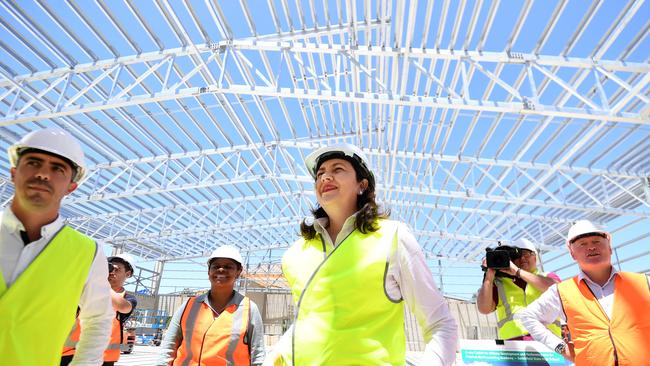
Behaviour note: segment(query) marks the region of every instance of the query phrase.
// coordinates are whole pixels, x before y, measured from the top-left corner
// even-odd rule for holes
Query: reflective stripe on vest
[[[244,343],[244,338],[250,322],[250,299],[235,292],[234,304],[227,306],[216,318],[211,308],[205,303],[207,294],[200,295],[189,299],[184,309],[180,324],[183,338],[177,350],[177,355],[173,363],[174,366],[204,365],[208,366],[215,365],[250,365],[250,353],[249,346]]]
[[[79,340],[80,336],[80,329],[79,320],[77,317],[73,326],[65,342],[63,347],[62,356],[70,356],[75,354],[76,346]]]
[[[103,361],[108,362],[115,362],[119,360],[121,348],[122,338],[122,328],[120,322],[118,318],[117,312],[112,320],[111,338],[108,346],[104,352],[103,357]]]
[[[558,285],[558,291],[567,319],[567,324],[570,330],[576,356],[576,365],[612,365],[627,366],[648,365],[650,361],[650,347],[648,347],[648,338],[650,334],[650,292],[647,277],[643,274],[623,272],[618,272],[613,279],[615,286],[611,320],[585,282],[579,281],[577,277],[564,281]]]
[[[103,354],[103,361],[110,362],[115,362],[119,360],[121,349],[121,343],[125,343],[127,341],[122,342],[122,329],[118,317],[117,311],[112,321],[111,336],[108,347],[106,349]],[[63,346],[62,356],[66,356],[75,355],[76,347],[80,338],[81,329],[79,319],[77,318],[72,329],[69,334]]]
[[[303,365],[405,364],[406,345],[404,329],[404,306],[401,299],[389,299],[385,291],[385,278],[389,259],[397,247],[397,221],[379,220],[379,231],[363,234],[356,229],[334,249],[325,246],[318,234],[315,240],[299,240],[291,246],[283,256],[283,272],[291,287],[294,300],[297,304],[296,318],[293,327],[291,350],[278,350],[286,364]]]
[[[74,323],[79,300],[92,263],[98,249],[93,240],[65,225],[52,239],[10,287],[6,289],[4,280],[0,281],[0,344],[2,348],[2,364],[22,366],[59,366],[62,347]]]
[[[123,336],[123,331],[122,324],[119,320],[119,314],[117,311],[112,321],[112,325],[111,336],[109,344],[103,355],[103,361],[108,362],[115,362],[119,360],[121,351],[121,347],[123,343],[126,343],[126,340]],[[123,299],[126,295],[126,291],[122,292]],[[132,312],[135,309],[131,309]]]
[[[494,283],[497,289],[499,301],[497,307],[498,331],[500,339],[509,339],[529,334],[525,327],[519,321],[514,319],[514,314],[520,311],[535,300],[540,297],[542,293],[532,285],[527,284],[525,290],[515,284],[512,279],[505,277],[496,277]],[[547,325],[548,329],[558,336],[561,336],[561,330],[559,318],[554,323]],[[541,273],[536,270],[532,274],[546,276],[546,273]]]

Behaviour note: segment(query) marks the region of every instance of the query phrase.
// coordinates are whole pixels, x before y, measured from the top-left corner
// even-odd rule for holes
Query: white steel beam
[[[225,93],[330,101],[349,101],[355,103],[386,104],[390,106],[414,106],[526,114],[637,123],[648,123],[648,119],[641,115],[623,112],[621,108],[636,96],[642,100],[648,99],[640,93],[648,83],[647,75],[634,85],[629,85],[618,78],[614,79],[626,94],[614,111],[597,105],[581,95],[557,74],[543,67],[566,67],[585,70],[597,67],[604,73],[623,72],[643,74],[650,72],[650,65],[641,63],[601,62],[585,59],[556,58],[533,55],[518,55],[507,53],[485,53],[415,50],[386,50],[373,46],[367,48],[347,46],[335,47],[327,45],[256,41],[252,42],[226,43],[210,47],[193,45],[192,50],[180,49],[170,52],[142,55],[78,66],[71,69],[58,69],[48,73],[12,77],[3,71],[5,81],[0,81],[0,85],[14,92],[3,93],[6,99],[19,92],[31,96],[23,105],[15,106],[23,113],[12,113],[11,109],[0,120],[0,125],[4,125],[58,117],[101,110],[189,97],[205,93]],[[418,60],[429,59],[457,60],[462,70],[469,64],[480,70],[519,98],[526,97],[525,101],[514,103],[497,100],[471,99],[466,95],[459,99],[454,91],[449,99],[423,95],[410,95],[402,91],[387,89],[381,78],[375,80],[385,91],[381,93],[361,91],[357,89],[344,91],[328,78],[320,78],[311,67],[304,68],[310,73],[310,78],[319,79],[324,89],[311,89],[306,86],[267,85],[273,76],[264,74],[259,70],[254,70],[265,82],[260,85],[254,85],[251,79],[247,85],[229,83],[225,88],[221,82],[215,84],[214,79],[206,80],[205,86],[198,88],[182,88],[183,84],[196,72],[207,70],[207,64],[217,61],[222,73],[236,73],[244,75],[240,67],[236,70],[217,59],[215,50],[232,50],[238,55],[237,59],[246,59],[241,50],[290,53],[294,57],[286,58],[282,67],[289,67],[299,59],[298,65],[302,65],[298,54],[309,55],[327,53],[345,55],[352,66],[359,67],[356,57],[388,57],[394,59],[405,56],[415,61],[404,65],[404,72],[411,66],[420,73],[424,71]],[[148,69],[135,79],[129,79],[127,87],[121,87],[106,99],[94,100],[89,97],[77,100],[83,93],[78,93],[70,99],[65,98],[52,107],[44,105],[28,107],[34,103],[35,97],[24,85],[38,80],[46,82],[55,77],[58,83],[67,73],[73,77],[85,75],[91,85],[81,90],[90,89],[97,79],[105,78],[113,69],[143,63]],[[548,80],[553,80],[569,93],[576,96],[587,104],[587,108],[542,105],[534,102],[540,100],[539,95],[525,95],[522,90],[513,88],[483,67],[492,63],[518,65],[530,72],[528,65],[533,65]],[[208,59],[197,64],[191,72],[185,75],[173,86],[161,85],[147,94],[133,94],[129,91],[140,84],[159,67],[177,62],[183,57],[193,57],[197,52],[210,54]],[[431,73],[425,74],[441,85],[440,80]],[[467,91],[467,83],[473,82],[464,78],[462,89]],[[93,70],[105,71],[99,76],[94,76]]]
[[[392,106],[403,106],[437,108],[456,110],[467,110],[479,112],[508,113],[523,115],[533,115],[586,120],[599,120],[609,122],[618,122],[649,125],[650,121],[647,117],[634,113],[614,113],[599,109],[545,106],[536,106],[531,109],[530,104],[524,103],[500,102],[444,98],[389,94],[382,93],[333,91],[328,93],[319,90],[309,89],[254,87],[247,85],[232,85],[226,88],[220,88],[217,84],[203,87],[180,89],[176,91],[163,91],[152,94],[121,98],[103,102],[86,103],[57,110],[49,109],[0,118],[0,127],[18,123],[30,122],[104,110],[191,97],[203,94],[228,94],[257,96],[338,102],[365,103],[372,105],[377,104]]]

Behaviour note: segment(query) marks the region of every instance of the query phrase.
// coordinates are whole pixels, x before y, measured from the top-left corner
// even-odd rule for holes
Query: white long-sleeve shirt
[[[450,312],[447,303],[438,289],[426,262],[423,252],[417,241],[405,224],[399,223],[397,231],[398,244],[395,252],[389,259],[385,285],[386,294],[392,299],[404,299],[411,312],[415,315],[427,343],[421,363],[423,365],[451,365],[455,360],[458,338],[457,324]],[[331,248],[339,245],[354,229],[356,214],[346,220],[334,243],[326,230],[328,223],[328,218],[315,219],[314,226],[315,230],[322,236],[325,244]],[[290,342],[293,325],[283,336],[279,343]]]
[[[552,286],[535,301],[522,311],[515,314],[515,318],[520,320],[530,333],[534,339],[553,349],[558,345],[564,341],[548,330],[544,325],[552,322],[559,316],[562,321],[566,322],[565,314],[562,310],[562,305],[558,290],[557,284]],[[603,286],[601,286],[590,279],[584,272],[580,271],[578,275],[578,280],[585,282],[592,292],[607,315],[611,318],[614,299],[615,284],[614,277],[619,272],[613,267],[609,278]]]
[[[110,299],[110,286],[107,279],[108,277],[107,260],[100,246],[93,261],[79,301],[80,312],[79,317],[82,329],[71,366],[96,366],[102,363],[103,352],[107,347],[111,332],[112,320],[114,314]],[[13,284],[51,240],[64,224],[63,220],[60,216],[53,222],[41,228],[41,238],[26,245],[24,243],[20,232],[25,230],[23,225],[14,214],[10,207],[6,207],[2,214],[0,225],[0,265],[7,289]],[[61,262],[61,267],[69,264]]]

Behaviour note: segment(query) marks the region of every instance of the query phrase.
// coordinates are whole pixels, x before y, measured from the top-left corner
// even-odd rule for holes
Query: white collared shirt
[[[385,285],[386,294],[392,299],[398,299],[403,298],[410,310],[415,315],[427,343],[421,365],[451,365],[455,359],[458,337],[458,331],[456,322],[449,310],[447,303],[439,290],[427,265],[422,249],[413,235],[405,224],[400,222],[397,231],[398,246],[396,251],[389,259]],[[348,217],[334,242],[325,229],[329,223],[327,218],[321,218],[314,221],[314,228],[322,237],[325,244],[331,248],[336,247],[355,230],[356,214]]]
[[[107,260],[100,245],[91,266],[91,267],[79,301],[80,312],[79,317],[82,326],[82,330],[73,361],[70,366],[97,365],[102,363],[103,352],[108,345],[114,313],[110,299],[110,286],[107,279],[108,277]],[[0,224],[0,268],[4,277],[7,288],[11,286],[42,251],[64,224],[63,219],[59,216],[55,221],[42,227],[41,232],[41,238],[25,245],[21,236],[20,232],[26,230],[8,205],[2,213]],[[68,265],[64,263],[60,265]]]
[[[579,272],[578,277],[579,281],[584,281],[591,290],[593,294],[609,318],[611,319],[614,299],[614,277],[619,271],[612,266],[610,277],[602,287],[593,281],[582,271]]]

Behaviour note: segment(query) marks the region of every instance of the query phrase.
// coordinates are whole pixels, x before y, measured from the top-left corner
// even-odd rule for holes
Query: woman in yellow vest
[[[552,285],[561,281],[558,275],[552,272],[547,273],[539,271],[537,264],[538,253],[533,243],[523,237],[511,243],[510,247],[518,249],[518,257],[513,258],[511,253],[510,267],[499,270],[487,268],[485,272],[482,285],[478,292],[476,302],[479,313],[490,314],[496,310],[499,339],[508,340],[534,340],[520,322],[514,318],[515,314],[523,309],[539,297]],[[548,324],[548,328],[557,336],[561,335],[560,322],[558,318],[555,322]]]
[[[429,271],[422,250],[404,223],[388,220],[388,214],[380,211],[375,201],[375,177],[369,168],[369,162],[362,150],[353,145],[343,144],[318,149],[306,157],[306,169],[315,180],[315,192],[319,207],[313,211],[314,220],[305,220],[301,225],[302,238],[289,247],[283,258],[283,272],[290,285],[296,305],[295,321],[276,346],[265,364],[322,365],[404,365],[405,359],[404,304],[408,305],[417,318],[427,344],[423,360],[425,364],[448,365],[454,362],[457,340],[457,326]]]
[[[224,245],[214,250],[208,261],[208,274],[211,285],[209,292],[189,299],[174,315],[161,345],[161,357],[157,365],[178,365],[189,366],[196,365],[209,366],[232,365],[261,365],[265,356],[262,319],[256,304],[233,289],[235,284],[242,271],[242,257],[238,250],[232,246]]]

